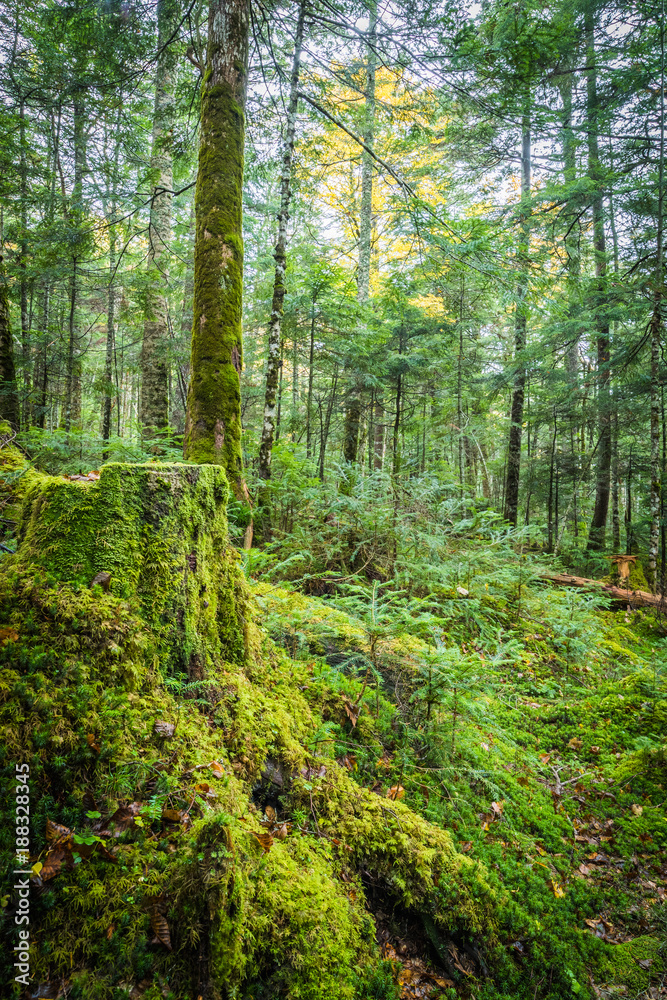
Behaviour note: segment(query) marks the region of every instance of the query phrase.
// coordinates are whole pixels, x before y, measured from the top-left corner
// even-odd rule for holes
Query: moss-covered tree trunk
[[[16,381],[8,292],[4,278],[0,275],[0,419],[7,420],[15,430],[19,430],[20,420],[20,412]]]
[[[278,234],[274,253],[275,265],[274,282],[268,344],[268,354],[263,421],[260,447],[258,472],[262,479],[269,479],[271,474],[271,453],[274,441],[277,405],[277,391],[280,367],[281,345],[281,333],[285,292],[286,244],[291,188],[292,165],[299,95],[298,91],[306,5],[305,0],[301,0],[297,23],[290,86],[290,91],[282,162],[280,207],[278,217]]]
[[[152,141],[151,168],[152,196],[150,217],[145,319],[141,355],[142,384],[140,418],[144,434],[148,437],[165,430],[169,421],[169,367],[168,356],[169,338],[168,307],[166,296],[172,216],[172,150],[175,109],[174,101],[176,78],[177,59],[174,46],[170,43],[174,34],[179,7],[175,0],[159,0],[157,7],[158,47]]]
[[[209,11],[207,61],[202,94],[198,180],[195,195],[196,223],[194,262],[194,295],[190,385],[188,395],[184,448],[185,457],[192,462],[220,464],[225,468],[232,490],[238,499],[248,499],[243,479],[240,379],[242,364],[242,283],[243,275],[242,198],[249,19],[249,0],[212,0]]]

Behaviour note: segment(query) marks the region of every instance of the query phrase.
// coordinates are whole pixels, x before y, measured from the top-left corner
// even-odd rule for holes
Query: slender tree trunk
[[[620,552],[621,539],[620,518],[620,477],[618,443],[618,413],[614,414],[612,445],[612,544],[614,553]]]
[[[327,407],[325,419],[321,434],[319,457],[319,476],[320,480],[324,481],[325,463],[326,447],[329,434],[331,419],[335,403],[339,375],[337,369],[334,373],[334,378],[332,386],[331,393]]]
[[[568,199],[568,207],[572,206],[575,212],[568,211],[566,221],[568,232],[565,238],[565,248],[567,256],[566,265],[569,303],[568,308],[568,321],[567,348],[565,358],[566,366],[572,385],[572,389],[576,388],[576,381],[579,367],[578,352],[580,333],[578,317],[580,310],[578,299],[581,268],[578,233],[574,227],[574,219],[570,230],[570,216],[575,214],[579,201],[574,197]],[[566,72],[559,80],[559,88],[563,105],[562,143],[563,147],[563,172],[566,185],[573,185],[576,181],[576,140],[572,124],[572,96],[573,84],[572,73]]]
[[[76,249],[72,258],[72,268],[70,278],[67,359],[64,414],[64,427],[68,433],[79,421],[81,414],[81,345],[76,322],[79,273],[79,256]],[[84,217],[83,192],[83,177],[86,166],[85,108],[83,98],[83,91],[79,90],[75,95],[73,106],[74,181],[71,201],[70,224],[74,231],[74,247],[79,247],[83,240],[82,230]]]
[[[594,510],[589,533],[588,550],[603,550],[605,543],[605,535],[610,493],[611,453],[611,426],[609,400],[610,374],[609,368],[610,354],[609,324],[606,308],[606,281],[607,267],[604,222],[602,179],[598,142],[599,123],[594,34],[594,11],[590,1],[585,8],[587,102],[588,168],[589,177],[594,187],[592,199],[593,235],[596,280],[594,298],[592,304],[595,316],[597,353],[597,395],[599,440],[596,476],[596,493]]]
[[[315,326],[315,298],[313,297],[311,313],[311,320],[309,350],[308,388],[307,401],[307,411],[306,454],[308,460],[312,455],[312,406],[313,392],[314,370],[314,348]]]
[[[184,428],[187,403],[188,386],[190,377],[190,366],[189,361],[193,321],[194,271],[195,209],[194,199],[191,206],[189,227],[188,250],[183,286],[183,298],[181,311],[180,336],[176,369],[178,389],[178,403],[173,405],[173,415],[172,420],[174,426],[181,434]],[[188,360],[180,361],[184,353]]]
[[[651,437],[650,468],[650,513],[651,519],[648,550],[648,579],[654,590],[658,589],[657,561],[660,537],[662,470],[660,439],[661,396],[660,373],[661,347],[663,320],[662,309],[664,275],[663,259],[664,154],[665,136],[665,112],[664,89],[665,85],[664,46],[664,16],[661,20],[660,35],[661,61],[660,135],[658,184],[657,240],[656,253],[654,305],[650,326],[651,345],[650,433]]]
[[[146,309],[141,352],[141,373],[142,377],[140,418],[144,437],[150,437],[164,432],[169,422],[169,319],[167,298],[169,253],[172,219],[172,171],[175,106],[174,100],[177,62],[175,46],[168,44],[174,32],[179,8],[177,0],[158,0],[157,11],[158,45],[153,123],[151,163],[152,196],[150,216],[146,292]]]
[[[278,234],[274,254],[275,264],[274,283],[268,345],[268,356],[263,420],[258,469],[259,477],[267,481],[271,474],[271,453],[274,441],[276,413],[276,400],[279,375],[281,350],[281,334],[285,293],[286,245],[291,189],[292,161],[294,148],[299,97],[300,62],[303,42],[306,0],[301,0],[298,16],[290,82],[290,91],[282,163],[280,207],[278,215]],[[266,522],[264,530],[271,530]]]
[[[28,297],[29,283],[26,275],[28,252],[27,236],[28,228],[27,210],[28,190],[28,178],[25,127],[25,103],[23,93],[21,94],[19,105],[20,178],[20,212],[21,228],[19,261],[20,273],[20,306],[22,381],[22,426],[25,430],[30,425],[31,407],[32,371],[30,323],[28,305]]]
[[[14,359],[13,341],[11,329],[8,291],[4,276],[0,274],[0,419],[8,421],[12,428],[18,431],[20,427],[20,409],[17,389]]]
[[[107,293],[107,330],[104,375],[104,390],[102,432],[102,436],[104,444],[103,460],[107,462],[109,455],[108,444],[111,432],[112,406],[114,394],[113,375],[113,367],[115,347],[119,291],[116,278],[116,243],[114,226],[109,227],[109,279]],[[112,202],[111,210],[112,218],[115,214],[115,202]]]
[[[393,429],[392,448],[392,476],[396,479],[400,470],[400,449],[399,442],[401,422],[402,394],[402,373],[400,369],[397,378],[395,405],[395,413]],[[399,335],[399,356],[403,354],[403,329],[401,328]]]
[[[530,120],[527,112],[522,120],[521,193],[520,253],[524,258],[521,264],[522,272],[517,288],[517,302],[515,312],[515,363],[517,367],[511,405],[505,500],[505,517],[513,526],[517,525],[520,475],[522,429],[526,375],[525,366],[522,355],[526,346],[527,320],[527,283],[526,259],[529,249],[530,188],[531,180],[531,141]]]
[[[202,95],[199,164],[196,192],[195,276],[191,370],[183,454],[188,461],[219,464],[225,468],[232,491],[238,499],[250,503],[243,476],[240,377],[242,366],[242,290],[243,270],[242,197],[249,24],[249,0],[212,0],[209,9],[207,63]]]
[[[376,58],[375,49],[377,30],[377,0],[371,0],[369,7],[368,43],[366,51],[366,78],[363,137],[366,148],[361,153],[361,198],[359,222],[359,252],[357,276],[357,297],[360,304],[365,304],[369,299],[372,249],[373,217],[373,182],[374,160],[369,150],[373,150],[374,140],[376,76]],[[357,461],[362,405],[362,386],[358,378],[349,394],[346,404],[343,453],[346,461],[353,464]]]

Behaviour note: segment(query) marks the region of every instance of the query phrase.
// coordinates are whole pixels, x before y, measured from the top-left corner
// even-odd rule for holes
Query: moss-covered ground
[[[522,581],[520,588],[468,574],[463,594],[453,588],[414,605],[372,588],[315,597],[265,579],[245,584],[224,532],[225,489],[182,466],[111,467],[91,482],[42,477],[4,447],[4,513],[17,530],[0,567],[0,781],[5,821],[1,836],[7,888],[2,891],[3,996],[65,996],[87,1000],[225,998],[240,1000],[457,996],[480,999],[659,996],[665,968],[667,702],[660,623],[650,616],[601,608],[598,599]],[[15,766],[30,764],[31,991],[11,984],[18,900],[11,887]],[[125,531],[95,520],[112,497],[116,519],[128,515]],[[59,541],[48,551],[36,539],[50,524]],[[67,562],[67,534],[81,549],[74,563]],[[108,590],[91,580],[110,570]],[[103,557],[98,554],[104,539],[117,539]]]

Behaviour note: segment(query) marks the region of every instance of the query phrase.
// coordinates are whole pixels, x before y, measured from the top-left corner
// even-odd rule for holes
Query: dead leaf
[[[589,876],[591,871],[589,867],[582,863],[583,864],[580,864],[578,869],[581,874],[585,876]]]
[[[636,804],[632,804],[631,809],[634,816],[640,817],[643,813],[643,806]]]
[[[600,753],[600,747],[596,745],[592,745],[590,748],[590,752],[596,754]]]
[[[504,802],[497,802],[493,801],[491,804],[491,808],[495,815],[500,816],[503,814]]]
[[[552,755],[549,753],[544,752],[539,754],[539,758],[540,760],[543,764],[547,764],[550,760]]]
[[[139,814],[142,807],[143,803],[136,801],[127,805],[119,807],[113,815],[109,818],[109,823],[114,823],[117,828],[116,833],[117,835],[126,830],[135,827],[135,819]]]
[[[166,738],[173,738],[176,728],[175,724],[164,721],[156,721],[154,724],[154,734]]]
[[[70,829],[47,818],[46,825],[46,841],[56,841],[62,838],[67,838],[71,837],[72,833]]]
[[[529,779],[525,776],[521,775],[517,777],[517,782],[520,786],[524,787],[528,787],[530,782],[529,783]]]
[[[152,907],[150,915],[150,923],[158,941],[161,943],[170,951],[172,950],[169,927],[166,918],[159,913],[156,907]]]
[[[403,798],[405,794],[405,789],[400,785],[395,785],[390,788],[386,793],[386,797],[392,800],[399,800]]]
[[[646,970],[650,969],[653,963],[653,959],[643,959],[638,961],[638,965],[642,968]]]
[[[288,832],[288,823],[284,823],[276,829],[274,829],[272,835],[277,839],[282,840],[286,839]]]
[[[225,771],[221,764],[216,761],[212,761],[209,766],[213,772],[216,777],[221,777],[225,775]]]
[[[91,588],[96,585],[100,585],[105,592],[109,591],[112,576],[110,572],[100,571],[93,578],[90,582],[89,587]]]
[[[97,806],[94,797],[91,792],[87,791],[83,794],[82,803],[83,807],[86,812],[98,812],[100,811]]]
[[[91,749],[98,753],[100,752],[100,745],[97,741],[95,734],[89,733],[86,738],[88,744]]]
[[[459,849],[463,852],[468,852],[472,849],[473,845],[473,841],[466,841],[459,844]]]
[[[577,737],[573,737],[573,738],[569,740],[567,746],[573,749],[579,749],[583,746],[583,742],[581,738]]]
[[[563,898],[565,895],[565,891],[560,884],[552,880],[551,884],[555,898]]]
[[[348,717],[352,724],[353,729],[356,725],[359,717],[359,708],[346,696],[342,696],[343,706]]]
[[[11,642],[15,642],[19,640],[19,634],[12,627],[0,628],[0,643],[4,645]]]
[[[276,811],[272,806],[268,805],[265,809],[265,813],[268,820],[272,823],[274,823],[276,819]]]
[[[163,809],[162,814],[162,819],[168,822],[176,823],[180,823],[183,815],[181,811],[172,809]]]
[[[260,845],[263,849],[265,853],[268,853],[274,841],[273,835],[269,833],[258,834],[251,831],[253,836],[255,837]]]

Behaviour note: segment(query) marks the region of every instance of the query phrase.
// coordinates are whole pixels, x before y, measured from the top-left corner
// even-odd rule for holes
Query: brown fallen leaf
[[[212,761],[209,766],[213,772],[216,777],[220,777],[224,776],[225,772],[223,766],[216,761]]]
[[[135,827],[135,820],[139,814],[142,807],[143,803],[136,801],[127,805],[119,807],[113,815],[109,818],[109,823],[114,823],[117,828],[116,834],[118,834],[128,829]]]
[[[557,898],[563,898],[565,895],[565,891],[560,884],[552,880],[551,884],[554,895]]]
[[[579,749],[583,746],[583,742],[581,738],[577,737],[573,737],[573,738],[569,740],[567,746],[573,749]]]
[[[491,804],[492,811],[498,816],[502,815],[504,807],[504,802],[497,802],[493,801]]]
[[[69,838],[72,834],[72,830],[47,818],[46,825],[46,841],[56,841],[62,838]]]
[[[269,833],[258,834],[251,831],[253,836],[255,837],[260,845],[263,849],[267,854],[274,842],[274,837]]]
[[[528,787],[530,783],[528,777],[521,775],[516,778],[518,784],[523,787]]]
[[[472,849],[473,845],[473,841],[464,841],[459,846],[460,851],[468,853]]]
[[[356,725],[359,717],[359,708],[346,696],[342,696],[343,706],[348,717],[352,724],[353,729]]]
[[[159,913],[156,907],[153,907],[150,912],[150,920],[151,926],[156,936],[156,939],[161,943],[170,951],[172,950],[169,927],[166,918]]]
[[[161,721],[155,721],[154,726],[154,734],[166,738],[173,738],[176,728],[175,724],[159,720]]]
[[[10,627],[5,627],[0,629],[0,644],[4,645],[11,642],[15,642],[19,640],[19,635],[17,631]]]
[[[390,788],[386,793],[386,797],[392,800],[399,800],[403,798],[405,794],[405,789],[400,785],[395,785]]]
[[[639,817],[643,814],[643,806],[636,804],[632,804],[631,809],[634,816]]]
[[[589,867],[582,863],[583,864],[580,864],[578,869],[580,873],[586,876],[590,875],[591,871]]]
[[[282,840],[286,839],[288,832],[288,824],[284,823],[272,831],[272,835],[277,839]]]
[[[100,811],[97,806],[94,797],[90,791],[86,791],[83,796],[82,801],[83,807],[86,812],[96,812]]]
[[[174,823],[180,823],[182,818],[182,811],[172,809],[164,808],[161,815],[163,820]]]
[[[97,753],[101,752],[100,751],[100,745],[94,733],[88,733],[86,737],[87,742],[90,748]]]
[[[110,572],[100,571],[91,579],[89,586],[91,588],[96,585],[100,585],[105,592],[109,592],[112,576]]]

